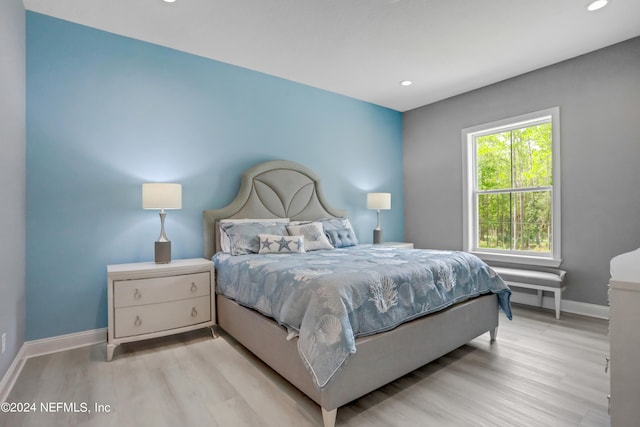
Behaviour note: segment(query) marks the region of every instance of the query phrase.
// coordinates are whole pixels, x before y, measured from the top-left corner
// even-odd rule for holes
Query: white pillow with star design
[[[268,234],[259,234],[259,254],[276,253],[305,253],[304,236],[301,235],[287,236]]]

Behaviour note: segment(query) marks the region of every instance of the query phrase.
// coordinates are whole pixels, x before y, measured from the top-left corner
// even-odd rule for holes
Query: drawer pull
[[[142,296],[138,288],[136,288],[134,294],[134,299],[138,300],[138,298],[139,300]]]
[[[142,322],[139,316],[136,316],[136,320],[135,318],[134,324],[136,327],[140,327],[142,323]]]
[[[607,373],[609,369],[610,359],[610,357],[606,357],[605,373]]]
[[[191,292],[193,293],[197,292],[197,288],[198,289],[196,284],[194,283],[196,282],[192,282],[191,285]]]
[[[198,315],[197,311],[195,307],[192,307],[191,316],[193,317],[197,317]]]

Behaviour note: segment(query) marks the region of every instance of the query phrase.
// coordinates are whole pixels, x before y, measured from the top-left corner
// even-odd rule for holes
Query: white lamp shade
[[[391,193],[368,193],[367,196],[367,209],[387,210],[391,209]]]
[[[144,209],[182,209],[182,185],[174,183],[143,183],[142,188],[142,204]]]

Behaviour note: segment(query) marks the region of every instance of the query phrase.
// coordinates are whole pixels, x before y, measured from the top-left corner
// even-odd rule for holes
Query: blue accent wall
[[[246,168],[265,160],[286,159],[304,164],[322,177],[326,197],[336,207],[347,209],[361,242],[371,242],[376,213],[366,210],[366,192],[373,191],[392,192],[392,210],[381,213],[386,240],[403,240],[402,120],[400,112],[264,74],[27,11],[27,213],[26,340],[33,340],[107,326],[106,265],[151,260],[160,225],[157,212],[141,209],[141,183],[153,181],[180,182],[183,186],[183,209],[167,212],[166,229],[175,258],[201,257],[203,252],[202,210],[222,207],[232,200],[239,186],[240,175]]]

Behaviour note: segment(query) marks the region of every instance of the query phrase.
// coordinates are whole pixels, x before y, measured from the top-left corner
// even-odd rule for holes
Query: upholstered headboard
[[[231,203],[223,208],[215,210],[205,210],[203,214],[204,232],[204,257],[210,259],[219,248],[219,234],[217,224],[220,219],[235,218],[289,218],[293,220],[313,220],[321,218],[346,216],[346,212],[332,207],[325,200],[322,191],[319,177],[311,170],[297,163],[283,160],[278,160],[261,163],[247,170],[242,174],[239,192]]]

